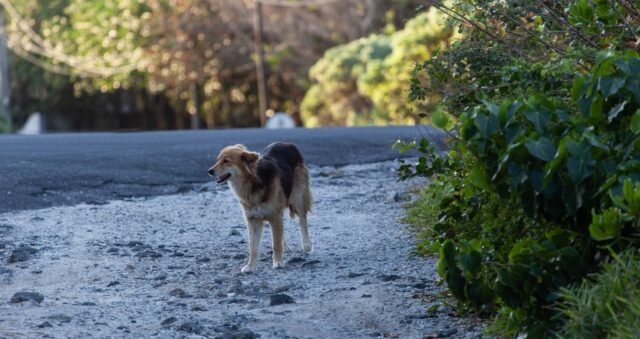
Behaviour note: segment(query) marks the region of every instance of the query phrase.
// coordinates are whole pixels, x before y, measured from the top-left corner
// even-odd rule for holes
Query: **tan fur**
[[[242,273],[249,273],[255,269],[259,256],[260,244],[264,222],[269,222],[271,229],[273,252],[273,268],[279,268],[283,266],[284,234],[283,214],[285,209],[289,208],[291,218],[298,216],[302,241],[302,247],[305,252],[311,252],[312,246],[308,233],[307,214],[312,208],[312,200],[308,168],[302,163],[294,169],[293,187],[288,200],[280,183],[280,178],[276,176],[268,189],[269,195],[265,198],[262,194],[264,190],[257,191],[253,188],[259,180],[257,176],[257,162],[260,154],[248,151],[245,146],[239,144],[226,147],[219,154],[216,162],[211,168],[218,177],[231,173],[228,181],[232,189],[239,200],[244,212],[248,230],[249,259],[247,265],[242,268]]]

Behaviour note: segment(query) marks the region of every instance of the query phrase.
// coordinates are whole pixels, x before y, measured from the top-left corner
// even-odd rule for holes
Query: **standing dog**
[[[295,145],[276,141],[265,148],[262,155],[247,150],[245,146],[239,144],[226,147],[219,153],[216,163],[208,170],[209,175],[216,177],[216,183],[221,184],[228,181],[232,189],[239,200],[244,211],[248,230],[249,261],[242,269],[242,273],[249,273],[255,269],[258,260],[264,222],[269,222],[271,229],[273,252],[273,268],[282,268],[284,241],[283,211],[288,207],[292,218],[298,215],[302,242],[302,247],[305,252],[310,252],[312,247],[308,232],[307,215],[312,205],[312,197],[310,189],[310,181],[308,169],[304,163],[302,154]]]

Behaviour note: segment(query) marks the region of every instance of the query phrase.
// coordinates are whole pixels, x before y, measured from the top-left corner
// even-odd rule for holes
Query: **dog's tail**
[[[302,162],[294,169],[294,181],[289,203],[290,217],[294,218],[301,215],[306,217],[306,214],[311,211],[313,203],[313,199],[310,187],[310,177],[308,169]]]

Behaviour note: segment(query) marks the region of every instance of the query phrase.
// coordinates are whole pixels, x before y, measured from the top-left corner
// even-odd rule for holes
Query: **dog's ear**
[[[258,160],[259,159],[259,155],[258,153],[250,152],[243,152],[241,156],[244,161],[248,163],[252,163]]]

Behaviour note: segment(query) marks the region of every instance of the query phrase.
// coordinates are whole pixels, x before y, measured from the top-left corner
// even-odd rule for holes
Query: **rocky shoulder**
[[[160,337],[279,338],[397,337],[404,338],[445,337],[472,338],[481,336],[483,324],[475,318],[461,317],[446,305],[433,260],[412,256],[414,238],[401,222],[404,212],[403,205],[413,197],[408,192],[417,182],[396,182],[393,162],[335,168],[311,167],[315,205],[309,220],[314,251],[308,254],[301,251],[297,222],[289,220],[285,224],[286,239],[290,248],[285,252],[285,268],[273,270],[270,264],[270,234],[267,228],[256,273],[248,276],[239,273],[246,260],[246,234],[241,211],[230,190],[210,184],[182,194],[145,199],[126,199],[98,205],[89,204],[1,214],[0,222],[0,337],[33,337],[52,336],[75,337]]]

